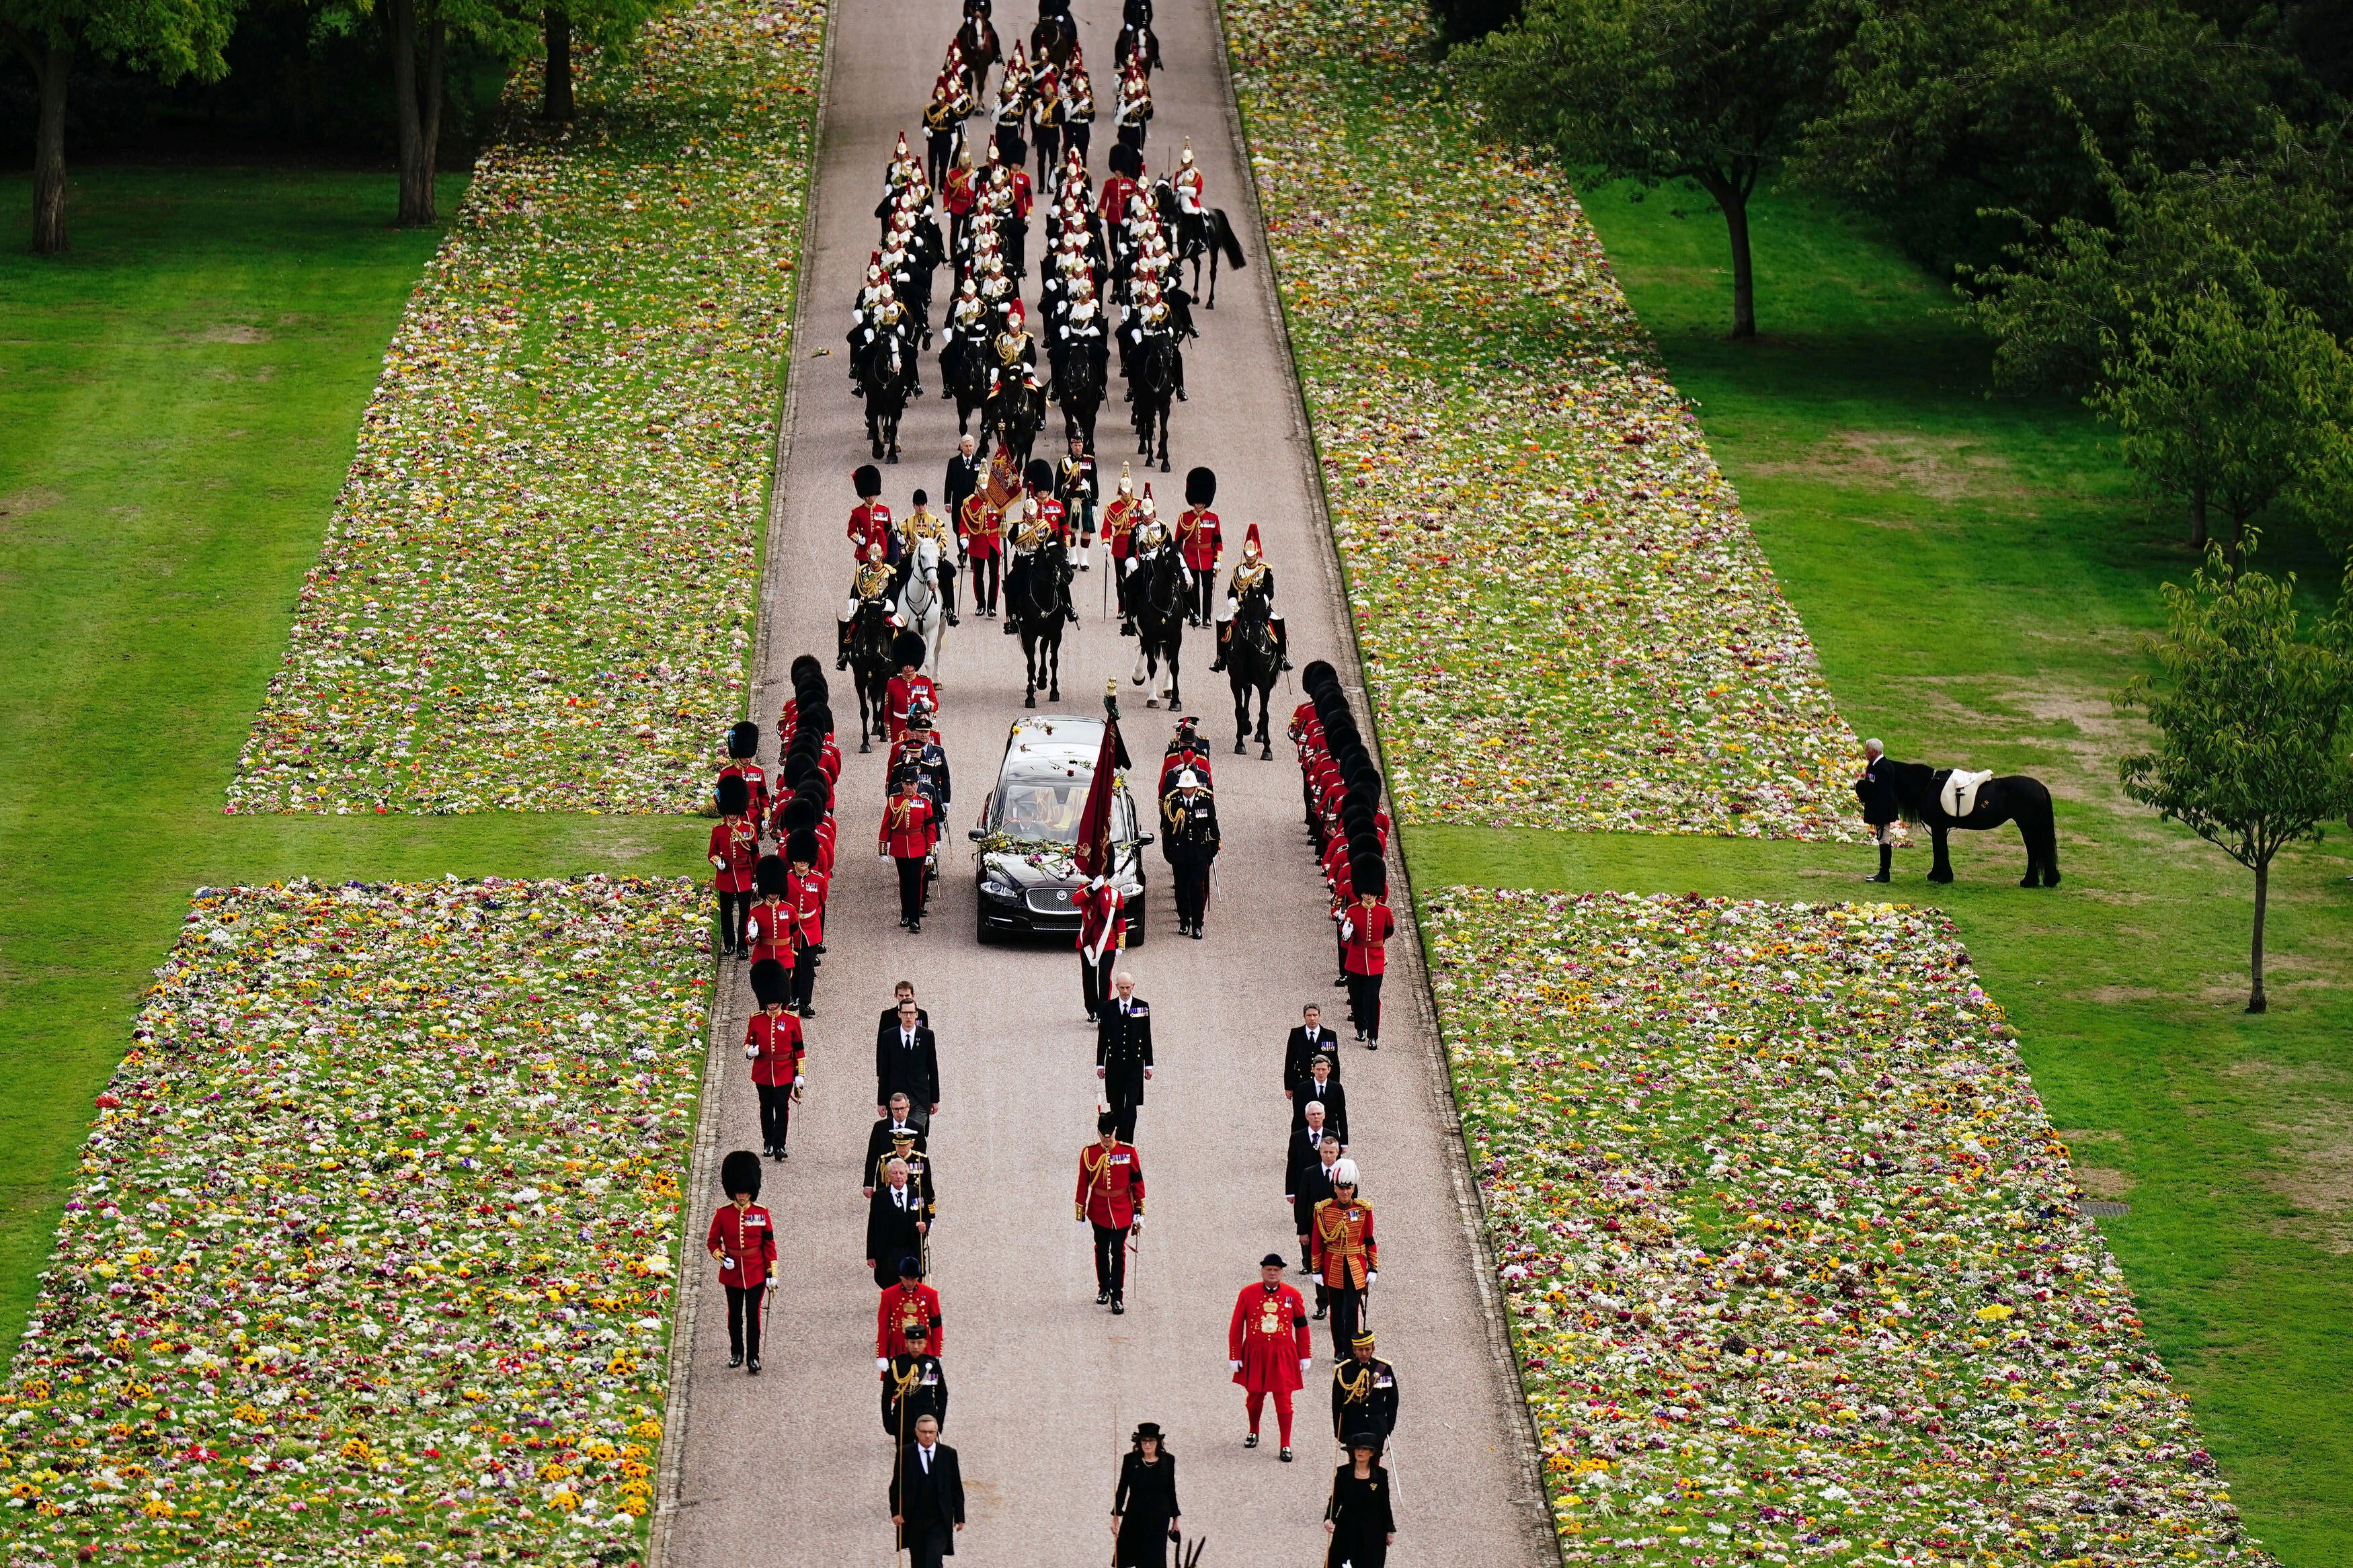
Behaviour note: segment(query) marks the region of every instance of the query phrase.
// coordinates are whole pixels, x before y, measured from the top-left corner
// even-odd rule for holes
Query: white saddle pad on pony
[[[1965,818],[1972,814],[1979,788],[1995,775],[1992,770],[1971,772],[1956,769],[1949,773],[1940,794],[1939,803],[1946,815],[1956,819]]]

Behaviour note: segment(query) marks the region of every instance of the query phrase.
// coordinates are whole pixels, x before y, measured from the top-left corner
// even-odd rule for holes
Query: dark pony
[[[1035,552],[1025,579],[1025,591],[1018,601],[1008,592],[1008,612],[1012,616],[1025,656],[1025,707],[1035,708],[1039,688],[1047,687],[1050,702],[1059,702],[1059,659],[1060,644],[1071,604],[1070,583],[1072,574],[1066,548],[1054,539]]]
[[[1250,736],[1250,694],[1254,689],[1259,698],[1255,737],[1261,746],[1261,760],[1271,760],[1269,711],[1271,694],[1281,670],[1281,655],[1276,646],[1266,597],[1253,591],[1241,595],[1229,626],[1226,658],[1238,729],[1235,753],[1242,753]]]
[[[850,659],[860,719],[860,752],[871,752],[871,737],[881,738],[887,734],[887,684],[892,667],[892,647],[894,637],[888,600],[876,596],[863,600],[858,608],[849,637]]]
[[[1979,787],[1968,816],[1955,819],[1944,811],[1939,799],[1951,769],[1933,770],[1926,764],[1900,763],[1885,758],[1880,764],[1893,783],[1902,816],[1908,822],[1926,826],[1931,830],[1935,860],[1927,879],[1939,884],[1954,881],[1947,847],[1948,831],[1988,831],[2016,821],[2029,858],[2021,887],[2056,887],[2061,882],[2056,853],[2055,816],[2052,795],[2042,782],[2028,775],[2001,775],[1988,780]]]

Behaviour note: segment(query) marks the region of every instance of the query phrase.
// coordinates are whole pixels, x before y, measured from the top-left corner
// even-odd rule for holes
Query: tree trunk
[[[403,226],[429,226],[437,221],[435,182],[438,132],[446,58],[446,25],[437,13],[427,26],[426,57],[421,75],[417,55],[418,0],[387,0],[386,12],[395,82],[399,206],[397,222]]]
[[[34,254],[55,255],[68,250],[64,142],[69,74],[75,50],[73,45],[37,38],[26,41],[26,51],[32,57],[38,84],[36,154],[34,167]]]
[[[567,11],[551,5],[544,13],[545,70],[542,117],[551,121],[569,121],[575,118],[571,56],[571,26]]]
[[[2209,543],[2209,495],[2205,485],[2193,486],[2190,496],[2192,531],[2190,542],[2191,548],[2202,555]]]
[[[2255,884],[2254,914],[2251,959],[2252,990],[2246,1011],[2252,1014],[2263,1014],[2268,1010],[2263,984],[2263,937],[2268,889],[2268,859],[2258,860],[2254,868]]]
[[[1749,183],[1711,172],[1693,176],[1716,202],[1726,220],[1733,268],[1734,297],[1734,322],[1731,336],[1736,341],[1750,341],[1757,337],[1752,254],[1748,222],[1746,207]]]

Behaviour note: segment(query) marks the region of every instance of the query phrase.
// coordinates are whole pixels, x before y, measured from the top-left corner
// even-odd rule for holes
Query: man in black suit
[[[876,1061],[878,1118],[888,1114],[888,1100],[894,1092],[905,1094],[920,1125],[927,1133],[929,1115],[936,1112],[940,1097],[940,1079],[934,1037],[931,1028],[921,1021],[920,1013],[912,998],[899,1004],[896,1025],[878,1036]]]
[[[903,1450],[895,1467],[889,1491],[892,1522],[899,1530],[899,1545],[910,1552],[913,1568],[939,1568],[944,1557],[955,1555],[955,1534],[965,1527],[965,1500],[956,1451],[938,1441],[939,1424],[927,1414],[915,1420],[913,1444]]]
[[[953,528],[962,514],[962,503],[979,487],[987,472],[987,461],[977,455],[976,440],[968,436],[960,439],[958,451],[948,459],[943,488],[944,512]]]
[[[876,1043],[879,1050],[897,1030],[899,1020],[898,1006],[915,999],[915,987],[911,981],[902,980],[894,986],[894,1001],[890,1006],[881,1010],[878,1018]],[[929,1027],[930,1022],[927,1010],[918,1006],[916,1019],[919,1026]]]
[[[882,1169],[882,1163],[895,1146],[894,1133],[913,1133],[912,1147],[918,1152],[927,1151],[927,1139],[913,1117],[907,1096],[902,1092],[891,1096],[887,1114],[878,1119],[870,1132],[861,1193],[870,1199],[873,1194],[876,1173]]]
[[[886,1185],[877,1188],[871,1198],[866,1232],[866,1258],[879,1289],[888,1289],[900,1279],[902,1260],[923,1258],[923,1237],[928,1229],[930,1215],[921,1190],[910,1181],[908,1168],[902,1161],[892,1159],[887,1168]]]
[[[1309,1236],[1316,1204],[1332,1196],[1332,1170],[1340,1157],[1341,1146],[1336,1139],[1324,1133],[1308,1163],[1293,1166],[1285,1194],[1293,1210],[1294,1228],[1301,1250],[1303,1271],[1312,1271]],[[1324,1283],[1320,1273],[1316,1275],[1316,1320],[1324,1319],[1329,1308]],[[1294,1134],[1293,1146],[1295,1152],[1303,1135]]]
[[[1310,1075],[1293,1094],[1293,1123],[1294,1131],[1305,1126],[1307,1106],[1320,1102],[1324,1108],[1326,1126],[1344,1146],[1349,1142],[1345,1090],[1335,1077],[1329,1058],[1319,1054],[1312,1058]]]
[[[1098,1018],[1097,1072],[1104,1102],[1117,1120],[1117,1136],[1121,1142],[1134,1142],[1136,1117],[1146,1082],[1152,1076],[1154,1060],[1149,1005],[1135,997],[1133,973],[1122,970],[1114,978],[1115,995],[1102,1010]]]
[[[1283,1089],[1286,1099],[1294,1099],[1296,1089],[1309,1078],[1312,1060],[1319,1054],[1326,1056],[1332,1065],[1332,1078],[1338,1078],[1340,1055],[1336,1032],[1321,1025],[1321,1009],[1312,1003],[1303,1009],[1303,1025],[1291,1030],[1286,1043],[1283,1069]]]

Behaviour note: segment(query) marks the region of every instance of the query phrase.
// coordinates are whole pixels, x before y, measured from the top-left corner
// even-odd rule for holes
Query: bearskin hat
[[[1312,697],[1317,696],[1324,686],[1337,686],[1337,675],[1333,666],[1327,660],[1318,659],[1310,662],[1301,672],[1301,685]]]
[[[790,863],[815,866],[819,858],[819,844],[812,826],[797,828],[790,831],[786,841],[786,856]]]
[[[754,865],[754,882],[756,890],[764,897],[780,897],[786,891],[789,874],[786,865],[777,855],[772,853],[761,857]]]
[[[799,715],[799,723],[797,735],[814,736],[821,750],[821,741],[833,733],[834,719],[830,706],[823,701],[804,710]]]
[[[815,654],[805,653],[794,659],[789,668],[790,679],[797,691],[802,688],[809,676],[816,675],[822,679],[822,664]]]
[[[1347,843],[1348,853],[1352,866],[1367,857],[1378,859],[1380,853],[1380,847],[1376,832],[1349,833]]]
[[[817,800],[803,795],[797,795],[783,806],[777,820],[786,834],[814,829],[822,818],[822,806]]]
[[[818,773],[817,759],[812,752],[797,746],[788,752],[780,768],[780,775],[788,789],[797,791],[806,781]]]
[[[1355,859],[1351,870],[1352,885],[1358,897],[1368,893],[1377,897],[1386,893],[1386,862],[1375,854]]]
[[[920,634],[911,631],[903,631],[894,638],[892,649],[892,661],[899,666],[913,666],[919,668],[923,664],[926,648],[924,639]]]
[[[1188,471],[1186,480],[1186,500],[1192,506],[1207,506],[1213,501],[1217,489],[1217,478],[1213,470],[1206,467],[1195,467]]]
[[[761,1189],[763,1170],[759,1157],[750,1152],[739,1150],[729,1153],[723,1161],[721,1174],[722,1190],[731,1198],[739,1194],[757,1198]]]
[[[723,775],[718,781],[716,797],[718,808],[723,816],[739,816],[748,811],[751,802],[751,792],[748,781],[740,774]]]
[[[728,735],[727,749],[730,757],[738,761],[756,757],[761,739],[761,729],[757,723],[744,720],[733,726]]]
[[[1377,803],[1381,795],[1383,785],[1382,776],[1376,767],[1368,765],[1350,776],[1347,785],[1349,794],[1370,804]]]
[[[1027,485],[1035,489],[1050,491],[1054,482],[1054,473],[1051,464],[1043,458],[1031,458],[1024,470],[1024,479]]]
[[[786,1003],[789,988],[789,973],[780,962],[773,959],[762,959],[751,967],[750,979],[756,1004],[763,1008]]]
[[[860,465],[853,472],[853,483],[858,496],[862,500],[870,500],[880,495],[883,483],[878,468],[872,464]]]
[[[1109,162],[1113,171],[1133,179],[1140,179],[1144,172],[1144,162],[1140,150],[1124,143],[1113,145],[1109,154]]]

